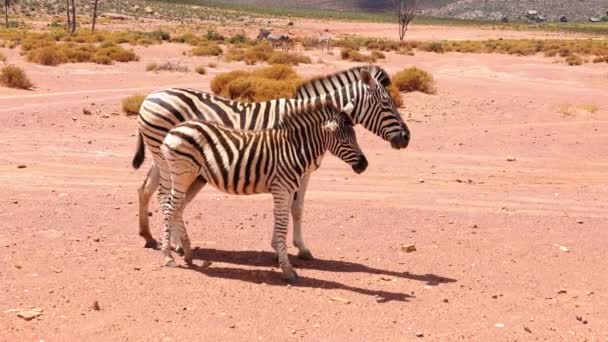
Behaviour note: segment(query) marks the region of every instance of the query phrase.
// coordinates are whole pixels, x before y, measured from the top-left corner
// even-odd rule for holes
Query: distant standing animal
[[[323,35],[320,33],[318,33],[317,44],[321,49],[322,53],[324,49],[328,51],[328,53],[331,49],[332,37],[328,35]]]
[[[181,215],[191,198],[187,198],[188,189],[196,181],[208,182],[219,190],[230,194],[243,195],[271,193],[274,201],[274,229],[271,245],[277,253],[284,279],[291,283],[299,278],[288,259],[286,240],[291,204],[304,176],[311,173],[319,167],[326,151],[340,158],[359,174],[366,170],[368,163],[357,142],[354,128],[350,116],[355,104],[349,103],[341,110],[337,110],[330,101],[318,101],[288,114],[278,128],[253,131],[238,130],[202,120],[191,120],[180,124],[168,132],[161,149],[168,168],[161,168],[161,180],[170,181],[170,195],[164,197],[161,203],[164,215],[162,248],[166,266],[175,267],[175,261],[171,254],[171,238],[180,241],[186,263],[191,266],[193,258],[190,241]]]
[[[288,51],[291,40],[288,35],[282,34],[274,34],[270,31],[265,29],[260,29],[257,39],[262,40],[266,39],[270,44],[274,48],[281,47],[283,51]]]

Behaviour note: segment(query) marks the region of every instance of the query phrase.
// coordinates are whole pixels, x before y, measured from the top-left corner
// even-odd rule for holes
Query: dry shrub
[[[263,43],[255,46],[249,47],[244,47],[236,46],[228,51],[225,57],[226,61],[243,61],[249,65],[253,65],[259,62],[264,62],[269,60],[275,50],[267,43]]]
[[[354,62],[358,62],[371,63],[375,62],[377,58],[373,54],[371,55],[365,55],[355,50],[353,50],[349,48],[342,48],[340,54],[341,54],[341,58],[345,60],[350,60]]]
[[[571,55],[567,57],[566,56],[565,62],[572,66],[578,65],[581,65],[583,62],[582,58],[576,55]]]
[[[264,101],[275,98],[288,97],[293,97],[295,94],[295,89],[301,82],[300,78],[290,65],[273,65],[249,72],[239,70],[217,75],[211,82],[211,89],[215,94],[232,99],[243,101]]]
[[[404,103],[399,90],[395,85],[391,85],[386,89],[388,90],[390,95],[394,102],[396,107],[402,107]]]
[[[195,68],[195,72],[201,75],[205,75],[206,74],[206,70],[204,66],[200,65],[202,66],[198,66]]]
[[[166,62],[161,64],[154,63],[148,64],[146,67],[146,71],[160,71],[181,72],[188,72],[189,70],[188,66],[178,63],[170,62]]]
[[[150,63],[146,65],[146,71],[156,71],[158,68],[158,64],[156,63]]]
[[[211,62],[209,62],[208,65],[209,68],[217,68],[217,63]]]
[[[125,114],[130,115],[138,115],[139,111],[140,108],[146,96],[141,94],[136,94],[123,99],[122,104],[122,109]]]
[[[593,59],[593,63],[600,63],[604,62],[608,63],[608,55],[604,56],[598,56]]]
[[[415,67],[411,67],[395,74],[392,79],[392,83],[396,86],[399,91],[407,92],[418,91],[429,94],[432,94],[436,92],[434,79],[430,74],[425,71]]]
[[[374,50],[372,51],[371,52],[371,56],[376,59],[385,59],[386,57],[386,55],[382,52],[378,50]]]
[[[223,52],[222,48],[217,44],[213,43],[209,43],[207,44],[201,45],[195,48],[191,51],[192,55],[197,56],[218,56],[222,54]]]
[[[2,53],[0,51],[0,62],[1,62],[5,63],[7,60],[6,56]]]
[[[65,63],[78,63],[91,62],[99,64],[111,64],[115,61],[122,62],[128,62],[138,60],[138,58],[132,50],[127,50],[120,46],[112,43],[103,43],[98,46],[91,44],[82,44],[69,42],[66,43],[46,45],[39,47],[34,47],[28,52],[27,57],[28,61],[44,65],[54,66]]]
[[[270,64],[290,64],[296,66],[300,64],[311,64],[312,60],[309,57],[299,53],[292,53],[280,52],[275,51],[271,55],[267,62]]]
[[[25,73],[21,68],[15,66],[9,65],[0,69],[0,84],[12,88],[26,89],[30,89],[35,86],[29,79]]]

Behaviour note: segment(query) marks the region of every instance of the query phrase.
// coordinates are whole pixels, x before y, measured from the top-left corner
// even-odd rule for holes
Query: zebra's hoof
[[[158,242],[154,239],[150,239],[152,240],[147,240],[144,246],[144,248],[158,249]]]
[[[175,261],[176,260],[170,259],[166,259],[165,262],[164,266],[167,267],[173,268],[177,267],[177,265]]]
[[[184,251],[182,246],[178,246],[174,248],[175,253],[176,253],[181,256],[184,256]]]
[[[193,266],[193,259],[190,255],[190,257],[184,257],[184,260],[188,266],[189,267]]]
[[[291,284],[295,283],[299,278],[298,274],[293,270],[288,270],[290,271],[283,271],[282,279],[288,283]]]
[[[302,249],[304,250],[299,250],[297,257],[302,260],[313,260],[314,258],[311,252],[307,249]]]

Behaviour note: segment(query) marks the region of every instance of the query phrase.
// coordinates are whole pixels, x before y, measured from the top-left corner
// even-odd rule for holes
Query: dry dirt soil
[[[401,110],[413,134],[409,149],[393,151],[388,144],[360,129],[359,140],[371,163],[366,173],[358,176],[333,156],[313,175],[305,209],[305,238],[316,259],[312,261],[293,260],[302,279],[291,287],[282,282],[271,252],[271,201],[269,196],[231,197],[207,187],[185,213],[196,251],[196,268],[163,268],[160,251],[143,248],[144,241],[137,235],[136,191],[149,164],[136,172],[129,166],[135,147],[136,119],[119,114],[122,97],[177,85],[209,90],[209,81],[217,72],[250,67],[221,61],[204,76],[191,73],[144,72],[149,62],[180,61],[193,67],[216,59],[183,56],[184,45],[167,44],[137,49],[141,62],[108,66],[77,64],[46,67],[25,62],[15,50],[1,49],[11,62],[24,67],[37,86],[33,92],[0,88],[0,189],[0,341],[72,341],[289,340],[444,341],[455,340],[500,341],[507,340],[602,341],[608,340],[608,67],[594,63],[573,68],[551,58],[493,55],[416,53],[415,57],[390,54],[381,65],[392,73],[409,66],[419,66],[436,76],[438,94],[405,93],[405,106]],[[323,74],[354,66],[333,56],[307,52],[326,63],[298,66],[301,75]],[[43,314],[29,321],[19,318],[15,309],[40,308]],[[158,238],[161,219],[153,199],[151,223]],[[414,253],[401,251],[407,243],[416,245]],[[213,263],[209,268],[200,267],[205,259]]]

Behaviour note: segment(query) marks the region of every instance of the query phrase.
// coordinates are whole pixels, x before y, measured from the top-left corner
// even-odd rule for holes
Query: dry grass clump
[[[276,51],[267,43],[263,43],[252,46],[237,45],[228,51],[225,56],[226,61],[243,61],[249,65],[254,65],[259,62],[266,62],[270,64],[288,64],[295,65],[312,63],[311,59],[307,56],[297,53],[288,53],[280,51]]]
[[[204,66],[200,65],[195,68],[195,72],[201,75],[205,75],[207,72]]]
[[[418,91],[429,94],[433,94],[436,92],[435,83],[432,75],[421,69],[415,67],[411,67],[399,72],[392,77],[392,83],[399,91],[408,92]]]
[[[385,59],[386,57],[386,55],[382,52],[378,50],[375,50],[371,51],[371,57],[372,57],[376,59]]]
[[[0,51],[0,62],[1,62],[5,63],[7,60],[6,56],[2,53]]]
[[[302,81],[292,67],[288,65],[273,65],[249,72],[240,70],[219,74],[211,81],[211,89],[215,94],[235,100],[252,102],[257,101],[264,101],[275,98],[292,97],[295,95],[295,89]]]
[[[360,51],[353,50],[349,48],[345,48],[341,49],[340,55],[343,60],[350,60],[354,62],[358,62],[371,63],[376,62],[377,58],[377,55],[372,54],[370,55],[366,55],[359,52]]]
[[[202,45],[200,45],[194,48],[191,52],[192,55],[197,56],[218,56],[222,54],[223,52],[222,48],[217,44],[215,43],[202,43]]]
[[[572,66],[579,65],[580,65],[583,63],[583,59],[580,57],[576,55],[570,55],[565,58],[566,63],[567,63]]]
[[[139,111],[140,108],[146,96],[141,94],[136,94],[123,99],[122,104],[122,109],[125,114],[130,115],[138,115]]]
[[[209,62],[208,65],[209,68],[217,68],[217,63],[211,62]]]
[[[25,89],[30,89],[35,86],[29,79],[25,73],[21,68],[12,65],[8,65],[0,69],[0,83],[4,86],[12,88]]]
[[[600,63],[604,62],[608,63],[608,55],[604,56],[598,56],[593,59],[593,63]]]
[[[146,66],[146,71],[160,71],[181,72],[188,72],[189,70],[188,66],[180,64],[181,63],[168,62],[164,62],[166,63],[159,64],[155,63],[151,63]]]

